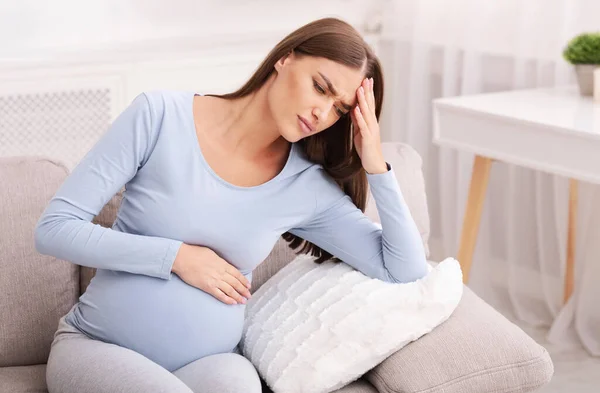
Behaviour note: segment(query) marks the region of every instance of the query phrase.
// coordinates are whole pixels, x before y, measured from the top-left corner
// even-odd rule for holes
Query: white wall
[[[570,37],[585,31],[600,31],[600,0],[549,0],[543,1],[521,0],[478,1],[468,0],[392,0],[387,2],[389,9],[384,15],[384,34],[396,40],[411,42],[426,42],[445,47],[458,47],[503,56],[522,56],[540,59],[555,60],[557,53],[561,52],[566,42],[562,40],[556,40],[556,36]]]
[[[307,1],[263,0],[248,1],[236,0],[223,1],[211,0],[55,0],[51,2],[42,2],[38,0],[0,0],[0,62],[10,60],[14,62],[26,59],[54,58],[70,53],[86,53],[98,50],[129,50],[141,44],[168,42],[172,45],[171,38],[178,37],[184,42],[190,42],[210,44],[210,38],[216,36],[228,36],[232,39],[241,38],[248,34],[273,34],[273,40],[301,25],[319,17],[330,16],[340,17],[360,28],[366,20],[373,20],[370,14],[381,1],[353,0]]]
[[[372,15],[383,2],[371,2],[354,0],[308,1],[301,2],[262,0],[253,1],[131,0],[78,1],[60,0],[47,4],[32,0],[0,0],[0,97],[3,101],[0,110],[0,156],[23,155],[48,155],[73,167],[118,114],[142,91],[168,89],[194,91],[202,93],[222,93],[235,90],[249,77],[275,43],[296,28],[312,20],[327,16],[337,16],[352,24],[364,33],[379,20]],[[61,110],[46,110],[51,105],[60,105]]]

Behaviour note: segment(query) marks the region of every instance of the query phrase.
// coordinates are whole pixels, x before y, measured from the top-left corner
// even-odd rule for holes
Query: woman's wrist
[[[384,161],[383,164],[380,164],[374,167],[369,169],[365,168],[367,174],[373,175],[382,174],[388,172],[390,168],[388,163]]]
[[[189,247],[190,247],[187,243],[182,243],[177,253],[171,269],[172,272],[178,275],[180,275],[181,272],[183,268],[184,262],[186,259],[186,255]]]

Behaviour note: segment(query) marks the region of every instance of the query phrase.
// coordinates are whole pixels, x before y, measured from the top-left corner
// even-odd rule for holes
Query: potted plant
[[[567,45],[563,52],[563,56],[565,60],[574,65],[577,77],[580,93],[585,96],[591,96],[593,93],[593,75],[594,69],[600,67],[600,32],[594,33],[583,33],[572,38]]]

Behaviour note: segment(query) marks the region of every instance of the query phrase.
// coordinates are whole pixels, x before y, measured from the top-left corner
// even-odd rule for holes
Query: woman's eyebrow
[[[328,88],[333,95],[337,97],[338,96],[338,92],[337,91],[330,80],[323,74],[321,72],[317,72],[324,80],[327,85]],[[352,106],[348,104],[341,101],[342,106],[347,110],[351,110]]]

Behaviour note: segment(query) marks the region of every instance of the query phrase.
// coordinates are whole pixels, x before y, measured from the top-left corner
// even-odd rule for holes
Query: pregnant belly
[[[173,371],[193,361],[208,355],[219,353],[231,352],[241,339],[244,320],[244,305],[226,305],[208,294],[183,282],[179,277],[173,274],[171,280],[167,280],[120,272],[98,271],[73,313],[72,318],[76,326],[89,336],[134,350],[169,370]]]

